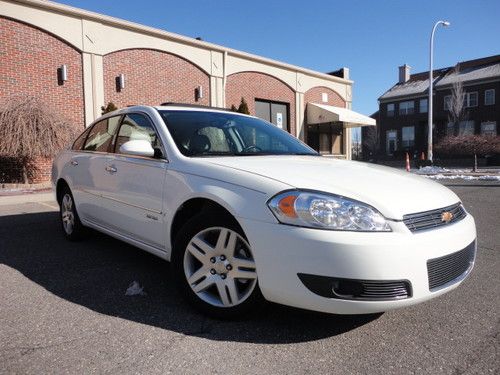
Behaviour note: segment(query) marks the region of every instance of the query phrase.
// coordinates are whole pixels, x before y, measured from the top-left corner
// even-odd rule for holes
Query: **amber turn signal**
[[[280,210],[284,215],[289,217],[292,218],[296,218],[298,217],[295,211],[294,204],[297,197],[296,195],[288,195],[283,198],[279,201],[278,206]]]

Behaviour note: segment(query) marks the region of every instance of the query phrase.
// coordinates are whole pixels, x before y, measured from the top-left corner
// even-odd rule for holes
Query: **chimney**
[[[343,78],[348,79],[349,79],[349,68],[345,67],[344,66],[341,70],[343,75]]]
[[[403,83],[407,82],[410,78],[410,72],[411,68],[409,65],[405,64],[404,65],[399,67],[399,83]]]
[[[326,73],[326,74],[330,75],[335,76],[346,79],[349,79],[349,68],[345,67],[344,67],[340,69],[332,72]]]

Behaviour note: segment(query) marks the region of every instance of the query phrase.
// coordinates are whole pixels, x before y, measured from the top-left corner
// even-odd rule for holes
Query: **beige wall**
[[[210,76],[210,102],[212,106],[225,107],[225,93],[226,77],[231,74],[248,71],[264,73],[275,77],[284,82],[294,90],[296,111],[295,126],[299,137],[303,136],[304,116],[305,106],[304,93],[311,88],[321,86],[334,90],[345,100],[349,109],[351,103],[352,81],[279,62],[209,43],[87,11],[43,0],[0,0],[0,15],[32,25],[51,33],[70,44],[83,53],[83,76],[85,107],[85,120],[88,125],[100,115],[100,108],[104,102],[103,56],[115,51],[134,48],[149,48],[177,55],[193,63]],[[350,136],[350,132],[346,131],[346,137]],[[345,144],[350,143],[347,138]]]

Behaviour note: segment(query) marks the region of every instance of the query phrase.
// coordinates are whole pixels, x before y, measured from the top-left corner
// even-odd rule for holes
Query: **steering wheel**
[[[255,145],[250,145],[246,147],[242,150],[243,154],[245,152],[247,152],[251,150],[256,150],[254,151],[258,152],[262,151],[262,149]]]

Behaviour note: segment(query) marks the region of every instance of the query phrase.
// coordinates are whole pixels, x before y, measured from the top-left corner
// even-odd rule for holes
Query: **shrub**
[[[472,156],[476,154],[485,156],[491,154],[500,153],[500,136],[469,135],[467,136],[450,136],[442,138],[434,147],[435,151],[444,156]]]
[[[110,102],[106,105],[108,106],[101,106],[102,115],[106,114],[107,113],[112,112],[118,109],[114,103],[112,102]]]
[[[75,127],[49,108],[38,98],[28,96],[26,97],[13,97],[0,104],[0,156],[19,160],[23,168],[23,179],[25,183],[30,181],[30,170],[35,163],[35,159],[49,159],[55,156],[58,152],[71,143],[75,136]]]
[[[474,160],[473,171],[477,171],[477,156],[480,155],[484,156],[498,154],[500,153],[500,136],[469,135],[467,136],[447,136],[440,140],[434,147],[435,151],[442,156],[473,156]]]
[[[242,96],[240,104],[237,110],[237,112],[249,115],[250,113],[247,102],[246,102],[244,98]]]

